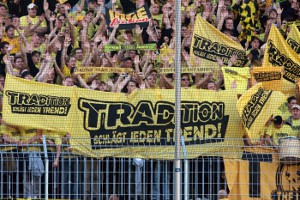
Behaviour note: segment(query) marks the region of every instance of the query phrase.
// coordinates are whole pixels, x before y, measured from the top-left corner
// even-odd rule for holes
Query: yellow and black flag
[[[271,115],[275,113],[276,109],[285,102],[285,95],[278,91],[266,90],[262,87],[262,83],[259,83],[251,88],[242,95],[239,99],[237,103],[237,109],[238,113],[242,120],[243,125],[250,137],[256,137],[263,128],[265,124],[271,116]]]
[[[296,87],[295,83],[300,77],[300,57],[291,47],[286,41],[281,34],[277,28],[273,25],[271,28],[266,48],[264,57],[263,66],[283,67],[284,71],[283,78],[284,78],[282,90],[283,93],[288,96],[294,96]]]
[[[210,24],[199,15],[197,15],[195,24],[194,29],[192,41],[191,54],[190,58],[192,64],[195,64],[195,58],[198,57],[201,59],[201,65],[206,68],[220,69],[219,68],[216,62],[217,62],[217,58],[221,58],[223,61],[225,66],[228,66],[229,60],[233,55],[237,55],[238,58],[233,67],[244,67],[248,60],[245,52],[242,46],[235,41],[226,35],[220,32],[220,31]]]

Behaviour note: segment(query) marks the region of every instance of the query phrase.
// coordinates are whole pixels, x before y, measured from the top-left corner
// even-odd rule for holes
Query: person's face
[[[186,32],[188,28],[186,26],[182,26],[181,29],[181,34],[184,35],[185,35]]]
[[[99,88],[100,91],[107,91],[108,89],[108,88],[107,84],[103,83],[101,83],[98,88]]]
[[[297,109],[297,108],[293,108],[295,109],[292,109],[292,115],[293,119],[300,119],[300,110]]]
[[[157,4],[153,4],[150,9],[151,13],[152,14],[156,15],[159,14],[159,5]]]
[[[15,68],[18,69],[22,69],[24,64],[23,60],[20,58],[18,58],[15,62]]]
[[[183,77],[182,75],[181,82],[181,86],[184,87],[189,87],[190,80],[189,76],[185,75]]]
[[[61,4],[63,5],[59,5],[59,13],[64,14],[65,14],[65,5]]]
[[[56,21],[58,21],[61,20],[60,21],[62,25],[65,24],[66,19],[65,18],[64,16],[59,16],[59,19],[58,17],[59,20]]]
[[[149,74],[154,77],[156,80],[158,76],[156,71],[154,71]]]
[[[35,7],[28,9],[28,15],[33,18],[36,17],[37,13],[37,8]]]
[[[7,54],[9,46],[7,43],[6,45],[4,45],[3,49],[1,49],[2,54]]]
[[[159,22],[156,20],[152,20],[153,24],[153,27],[159,27]]]
[[[40,54],[37,53],[33,55],[32,58],[34,64],[38,64],[40,59]]]
[[[227,8],[229,8],[230,7],[232,3],[231,0],[225,0],[225,2],[224,3]]]
[[[71,59],[70,57],[68,64],[67,62],[68,66],[69,67],[71,68],[76,66],[76,60],[73,56]]]
[[[252,48],[255,49],[259,49],[260,42],[258,41],[260,40],[254,39],[251,43]]]
[[[288,103],[288,108],[291,109],[292,109],[293,105],[296,105],[297,104],[297,100],[295,99],[294,99],[289,102],[291,103]]]
[[[150,74],[147,78],[148,83],[150,87],[155,86],[156,82],[156,78],[155,78],[151,75]]]
[[[218,91],[217,90],[217,88],[215,83],[211,82],[210,83],[209,82],[207,86],[208,90]]]
[[[275,128],[280,129],[283,125],[283,123],[279,124],[274,124],[274,126]]]
[[[14,34],[14,30],[16,29],[12,28],[9,28],[7,31],[7,35],[9,38],[13,38],[15,35]]]
[[[77,49],[79,50],[76,50],[75,55],[76,59],[80,61],[83,59],[83,51],[81,49]]]
[[[276,19],[277,17],[277,13],[274,11],[273,11],[269,14],[269,18],[272,19]]]
[[[230,30],[233,30],[234,28],[233,20],[231,19],[227,19],[226,22],[225,27]]]
[[[165,36],[164,37],[164,41],[165,43],[169,43],[170,39],[169,41],[169,37]]]
[[[124,60],[124,65],[122,65],[126,68],[131,68],[133,63],[131,60],[126,60],[125,62]]]
[[[13,20],[13,24],[17,25],[18,27],[20,24],[20,18],[16,17],[14,17]]]
[[[32,41],[34,45],[39,45],[41,41],[39,35],[38,37],[35,33],[32,37]]]
[[[85,18],[87,22],[91,22],[93,17],[93,15],[90,11],[90,13],[86,14]]]
[[[133,40],[133,35],[130,33],[128,33],[126,34],[129,42],[131,43]]]
[[[136,88],[136,83],[132,82],[129,82],[127,86],[127,90],[128,90],[127,94],[131,94],[131,92],[135,90],[137,87]]]
[[[158,39],[161,39],[162,35],[162,30],[161,29],[157,29],[157,35]]]
[[[3,6],[1,6],[0,9],[0,15],[5,16],[7,15],[7,11],[5,7]]]
[[[72,78],[69,77],[67,78],[63,81],[63,85],[66,86],[74,86],[74,83]]]
[[[136,51],[131,51],[130,50],[129,55],[132,60],[134,60],[134,59],[136,55]]]
[[[299,4],[297,0],[292,0],[291,4],[291,8],[297,11],[299,8]]]
[[[48,75],[49,79],[53,80],[55,76],[55,71],[53,67],[52,69],[51,69],[48,71]]]

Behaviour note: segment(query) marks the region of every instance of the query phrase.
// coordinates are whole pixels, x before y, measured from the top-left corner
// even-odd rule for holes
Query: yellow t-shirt
[[[266,134],[273,138],[273,142],[277,145],[279,145],[280,141],[280,139],[284,137],[291,136],[296,136],[294,135],[293,135],[293,131],[291,127],[289,125],[285,125],[285,123],[281,128],[277,128],[273,125],[269,126],[266,132]]]
[[[39,16],[34,17],[36,18],[31,18],[31,17],[27,15],[27,16],[23,16],[20,18],[20,24],[21,28],[23,26],[27,27],[28,25],[27,17],[28,16],[31,21],[32,25],[34,25],[38,23],[39,21]],[[43,28],[47,27],[46,21],[45,20],[37,27],[39,28]]]
[[[2,37],[2,42],[6,41],[7,42],[13,47],[11,51],[9,52],[12,54],[13,54],[17,53],[21,51],[21,47],[20,45],[19,38],[17,37],[12,38],[14,39],[9,39],[8,37],[4,37],[3,39]]]
[[[292,131],[293,131],[291,136],[296,136],[294,137],[298,136],[298,135],[300,131],[300,119],[293,119],[292,122],[292,127],[291,125]]]
[[[71,76],[70,69],[66,66],[65,65],[62,69],[62,72],[65,77],[67,77]]]

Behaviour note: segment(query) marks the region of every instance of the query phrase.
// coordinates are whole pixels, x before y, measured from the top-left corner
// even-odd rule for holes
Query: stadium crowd
[[[196,59],[195,63],[190,62],[191,46],[196,16],[199,15],[223,33],[243,46],[249,61],[246,65],[249,69],[248,89],[255,83],[250,72],[253,68],[262,65],[265,48],[271,26],[275,24],[285,38],[289,34],[290,23],[297,22],[300,17],[299,0],[286,0],[278,2],[267,0],[181,0],[182,20],[181,30],[175,30],[175,0],[68,0],[0,0],[0,90],[4,91],[5,78],[7,74],[34,81],[67,86],[73,86],[108,92],[122,92],[129,96],[135,89],[174,89],[174,74],[166,74],[160,73],[160,68],[174,68],[175,36],[175,31],[181,31],[182,49],[181,68],[201,66],[201,59]],[[273,117],[267,122],[266,127],[273,123],[274,127],[265,129],[264,141],[252,142],[245,135],[245,143],[249,145],[266,143],[271,145],[275,142],[271,139],[277,129],[284,127],[296,137],[300,129],[300,108],[296,97],[290,97],[287,101],[287,106],[281,110],[282,112]],[[181,78],[182,88],[193,88],[218,91],[225,90],[224,77],[221,69],[224,65],[222,60],[218,59],[219,70],[208,73],[182,73]],[[151,18],[147,27],[136,26],[132,29],[122,30],[118,29],[121,24],[115,23],[112,30],[108,29],[107,24],[108,10],[112,10],[117,13],[128,13],[133,12],[144,5],[148,5],[151,14]],[[29,130],[11,126],[2,120],[2,143],[7,144],[16,144],[25,146],[39,141],[42,134],[40,130]],[[87,73],[82,75],[76,73],[76,67],[92,67],[131,68],[135,73]],[[156,44],[156,50],[124,50],[107,52],[103,50],[107,44]],[[17,141],[11,137],[15,131],[25,135],[30,139],[23,141]],[[53,168],[57,167],[59,163],[59,150],[54,149]],[[60,146],[64,141],[49,138],[49,142]],[[237,55],[233,55],[230,59],[229,67],[234,64],[237,59]],[[234,88],[237,84],[233,84],[228,87]],[[30,133],[32,137],[28,137]]]
[[[1,14],[0,21],[0,52],[0,90],[3,91],[6,73],[35,81],[68,86],[74,86],[109,92],[122,92],[128,95],[136,89],[151,89],[155,88],[170,89],[174,88],[174,74],[159,73],[161,68],[174,68],[175,28],[175,19],[174,0],[160,1],[136,0],[138,1],[110,0],[69,1],[39,0],[34,1],[28,0],[3,1],[0,5]],[[285,38],[289,32],[291,22],[297,22],[299,15],[299,2],[292,0],[282,2],[239,0],[234,1],[228,0],[211,1],[207,0],[182,0],[182,21],[181,31],[182,39],[182,68],[188,68],[201,65],[201,61],[196,57],[195,62],[191,62],[190,53],[196,15],[200,15],[211,24],[238,43],[242,44],[249,60],[245,67],[249,68],[249,77],[248,88],[255,84],[250,74],[253,68],[262,65],[263,56],[271,25],[275,24]],[[225,85],[223,73],[221,69],[224,64],[221,58],[216,60],[220,68],[208,73],[181,73],[181,84],[183,88],[189,88],[206,89],[215,91],[236,88],[236,82],[230,85]],[[114,23],[113,28],[110,32],[107,26],[108,11],[112,10],[117,13],[129,13],[133,11],[148,4],[151,15],[149,26],[142,28],[137,25],[132,29],[120,30],[118,23]],[[132,69],[134,73],[94,73],[76,74],[76,67],[92,67],[90,66]],[[150,44],[156,44],[156,50],[136,50],[104,51],[104,47],[109,44]],[[238,57],[234,54],[230,59],[227,67],[233,66]],[[286,106],[285,110],[292,110]]]

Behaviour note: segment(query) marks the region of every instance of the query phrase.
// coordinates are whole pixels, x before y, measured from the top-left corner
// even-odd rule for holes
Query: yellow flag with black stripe
[[[298,54],[300,54],[300,33],[296,25],[294,24],[292,24],[291,27],[291,29],[286,40],[290,47]]]
[[[237,109],[238,113],[242,120],[243,125],[247,132],[251,136],[257,136],[264,126],[270,117],[282,103],[284,103],[286,98],[284,94],[278,91],[266,90],[262,87],[262,83],[258,83],[258,84],[252,87],[240,97],[237,103]]]
[[[192,64],[195,64],[195,58],[198,57],[201,59],[201,66],[207,68],[218,69],[217,58],[221,58],[223,61],[225,66],[228,66],[229,61],[232,55],[237,55],[238,59],[234,64],[234,67],[244,67],[248,60],[245,52],[242,46],[232,39],[226,35],[220,32],[220,31],[210,24],[199,15],[197,15],[195,23],[193,35],[192,39],[191,52],[190,59]]]
[[[282,90],[283,93],[289,96],[294,96],[296,87],[295,81],[300,78],[300,58],[298,54],[290,47],[281,34],[277,28],[273,25],[270,32],[268,40],[264,58],[263,65],[277,67],[284,67],[284,71],[283,78],[284,78]]]

